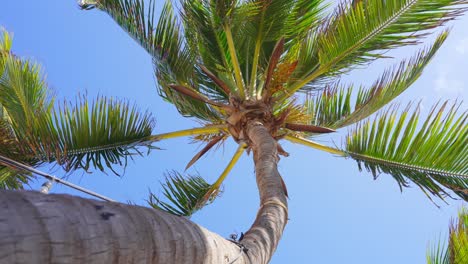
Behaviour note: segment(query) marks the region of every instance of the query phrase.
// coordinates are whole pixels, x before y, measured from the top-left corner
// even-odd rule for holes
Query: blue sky
[[[272,263],[424,263],[428,244],[445,235],[451,217],[455,216],[461,202],[449,200],[449,206],[438,200],[439,208],[433,205],[417,187],[406,189],[401,193],[395,181],[389,175],[382,175],[374,182],[370,173],[359,171],[355,162],[300,146],[285,143],[284,147],[292,156],[280,160],[279,169],[287,185],[290,196],[290,220]],[[140,109],[150,111],[156,118],[155,134],[198,126],[194,121],[181,117],[173,107],[160,99],[156,91],[151,58],[104,13],[96,11],[80,11],[74,1],[45,0],[39,1],[4,1],[0,10],[0,25],[14,34],[13,50],[18,55],[33,59],[42,65],[47,82],[59,101],[72,100],[85,92],[90,100],[98,95],[126,98],[138,105]],[[191,139],[183,138],[161,142],[156,145],[164,150],[153,151],[148,157],[137,157],[129,163],[122,178],[95,172],[91,174],[78,172],[70,176],[70,181],[122,202],[130,201],[144,205],[149,189],[159,194],[159,182],[167,171],[174,170],[182,171],[186,164],[199,149],[199,145],[189,144]],[[452,32],[445,44],[419,80],[396,101],[405,102],[422,99],[422,106],[427,109],[440,99],[467,98],[468,34],[468,15],[451,24]],[[222,196],[194,216],[192,220],[225,237],[232,233],[245,231],[250,227],[258,208],[258,199],[251,156],[243,156],[226,181]],[[195,165],[189,173],[198,173],[211,182],[218,177],[235,151],[236,145],[230,140],[225,147],[210,153]],[[384,66],[394,65],[398,60],[386,60],[373,67],[355,72],[344,79],[358,83],[368,83],[376,79]],[[82,195],[68,188],[55,185],[52,192]],[[44,170],[60,177],[65,174],[57,167],[45,167]],[[398,57],[410,56],[412,49],[405,49],[391,53]],[[324,143],[341,145],[341,138],[337,137],[334,142],[321,137]],[[35,190],[44,181],[40,180],[32,185]]]

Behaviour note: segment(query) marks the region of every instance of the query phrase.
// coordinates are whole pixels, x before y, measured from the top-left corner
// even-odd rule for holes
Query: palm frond
[[[9,190],[14,190],[23,189],[24,187],[30,180],[34,178],[30,173],[24,172],[19,172],[15,170],[9,168],[5,166],[0,166],[0,190],[4,189]]]
[[[448,36],[448,32],[446,31],[440,34],[432,46],[419,52],[409,60],[401,62],[397,67],[385,71],[383,75],[368,89],[362,87],[358,90],[353,110],[351,100],[355,100],[352,96],[353,86],[344,87],[337,83],[326,88],[316,97],[306,102],[307,108],[310,115],[314,117],[312,124],[334,128],[341,128],[357,122],[369,116],[387,104],[411,86],[420,76],[427,65]]]
[[[433,245],[432,249],[428,250],[426,257],[427,264],[450,264],[448,256],[448,252],[446,246],[440,242],[438,244],[434,245]]]
[[[201,176],[191,176],[185,177],[174,171],[166,175],[165,183],[162,184],[163,190],[163,194],[169,202],[165,202],[153,193],[150,193],[149,201],[148,202],[151,207],[162,210],[175,215],[189,217],[208,203],[211,203],[219,194],[211,196],[207,199],[205,199],[206,194],[211,186]]]
[[[38,65],[26,60],[22,60],[11,54],[5,54],[2,58],[3,72],[0,78],[0,104],[2,107],[2,111],[7,113],[9,122],[14,132],[16,137],[27,140],[27,135],[33,133],[36,121],[50,114],[53,102],[47,94],[47,88],[40,74],[40,68]]]
[[[28,61],[23,61],[11,53],[12,42],[12,38],[7,31],[0,29],[0,154],[6,156],[19,160],[32,166],[37,166],[41,163],[35,158],[26,135],[33,130],[29,126],[34,123],[34,118],[39,118],[45,115],[49,109],[47,105],[51,104],[46,95],[44,83],[41,80],[38,66]],[[0,189],[23,189],[24,185],[33,177],[30,173],[23,171],[19,171],[2,164],[0,167]]]
[[[203,83],[203,76],[199,70],[194,67],[196,63],[195,53],[190,50],[190,46],[185,44],[182,35],[181,24],[174,12],[171,1],[166,1],[164,5],[157,21],[155,12],[156,8],[156,2],[151,0],[146,7],[144,1],[136,0],[104,0],[96,2],[95,6],[106,12],[144,48],[146,49],[153,58],[153,62],[155,66],[155,74],[160,85],[159,94],[166,100],[174,104],[182,115],[195,117],[205,120],[214,120],[218,119],[214,110],[199,102],[178,96],[170,91],[169,85],[174,84],[189,86],[194,84]],[[218,89],[211,89],[210,91],[218,92]],[[195,87],[199,92],[201,87]]]
[[[458,219],[452,221],[450,225],[449,232],[449,238],[448,247],[439,241],[433,248],[428,250],[427,255],[427,264],[465,264],[468,260],[468,213],[467,208],[463,207],[459,210]]]
[[[26,147],[21,147],[21,143],[17,139],[14,134],[9,122],[4,116],[0,115],[0,155],[7,156],[16,160],[20,160],[22,162],[34,167],[40,164],[39,160],[35,159],[31,150]],[[0,163],[0,189],[23,189],[23,187],[33,176],[29,173],[24,171],[20,171]]]
[[[244,67],[250,69],[249,78],[250,87],[256,87],[262,82],[263,76],[267,70],[269,60],[276,44],[279,39],[284,38],[289,61],[294,61],[302,58],[304,54],[298,53],[300,47],[308,34],[319,25],[319,23],[323,16],[322,12],[325,6],[321,0],[315,1],[306,0],[290,1],[274,0],[276,1],[247,1],[256,7],[257,12],[252,14],[251,18],[246,20],[245,35],[249,36],[242,47],[244,51],[245,57],[253,59],[246,61],[252,65]]]
[[[189,129],[170,132],[156,135],[153,135],[148,138],[149,141],[156,141],[164,139],[177,138],[175,137],[190,136],[209,135],[211,136],[215,134],[218,134],[227,130],[228,125],[224,124],[220,124],[222,125],[208,125],[201,127]]]
[[[453,222],[449,230],[449,240],[448,253],[451,264],[462,264],[468,262],[468,211],[466,208],[462,208],[459,213],[457,222]]]
[[[181,82],[185,85],[194,73],[193,66],[195,62],[194,56],[183,42],[181,26],[175,14],[170,0],[166,1],[162,8],[158,21],[156,21],[156,2],[152,0],[145,7],[145,1],[135,0],[103,0],[97,2],[95,6],[106,12],[126,31],[153,57],[157,72],[158,77],[165,77],[166,81],[170,83]]]
[[[155,42],[154,34],[155,22],[155,16],[156,2],[152,0],[150,1],[148,6],[145,6],[145,1],[135,0],[80,0],[79,5],[84,9],[89,10],[95,8],[101,9],[109,14],[116,22],[120,26],[142,46],[150,54],[154,56],[159,56],[162,52],[160,44]]]
[[[55,112],[53,127],[50,128],[53,133],[48,142],[51,146],[45,151],[48,158],[54,159],[65,166],[66,170],[74,170],[80,168],[87,170],[92,166],[102,171],[106,167],[112,170],[114,165],[125,166],[129,156],[140,153],[137,149],[137,145],[151,145],[144,142],[151,134],[154,125],[154,121],[149,113],[139,113],[135,106],[131,106],[128,102],[120,101],[111,98],[99,97],[92,103],[88,103],[85,97],[81,97],[77,101],[75,106],[66,103]]]
[[[228,86],[230,91],[242,96],[245,92],[245,75],[244,68],[242,66],[245,58],[242,46],[243,40],[247,38],[246,34],[240,34],[252,13],[255,13],[255,7],[248,3],[240,4],[240,1],[205,1],[201,0],[189,1],[182,1],[183,8],[182,17],[184,25],[185,40],[192,51],[197,54],[198,63],[210,71],[211,75],[214,76]],[[219,96],[223,96],[227,99],[226,89],[221,90],[211,82],[205,82],[206,90]],[[218,93],[223,91],[223,95]]]
[[[396,0],[388,1],[370,0],[368,1],[361,1],[353,5],[346,4],[338,6],[335,17],[331,18],[328,24],[318,38],[320,49],[319,53],[321,65],[334,64],[334,69],[341,69],[350,64],[354,65],[368,61],[368,59],[382,57],[381,51],[405,45],[416,43],[419,38],[425,36],[425,31],[440,26],[462,14],[466,10],[466,6],[460,6],[468,2],[456,0]]]
[[[419,39],[429,34],[429,30],[442,25],[464,13],[468,2],[464,0],[394,0],[388,1],[372,0],[358,2],[353,5],[348,2],[339,5],[334,13],[325,24],[316,37],[319,62],[318,68],[292,86],[291,90],[296,91],[317,78],[325,76],[336,75],[377,58],[381,58],[386,50],[407,45],[419,43]]]
[[[468,201],[468,143],[468,128],[467,124],[468,112],[458,113],[460,104],[455,104],[446,112],[447,102],[439,107],[435,106],[420,128],[418,129],[419,110],[417,108],[407,121],[409,107],[397,118],[397,109],[391,109],[377,116],[372,122],[368,121],[360,124],[348,135],[346,149],[349,156],[357,161],[360,169],[362,165],[376,177],[382,172],[390,174],[397,182],[401,188],[409,186],[409,180],[414,183],[430,198],[431,194],[442,199],[449,193],[440,186],[448,188],[464,199]]]
[[[297,135],[291,134],[286,134],[284,138],[289,141],[293,143],[297,143],[306,146],[326,152],[339,156],[346,156],[346,152],[343,151],[337,148],[330,147],[301,137]]]
[[[1,33],[0,40],[0,49],[1,53],[9,53],[11,49],[12,43],[12,38],[11,36],[6,30],[0,29]],[[3,55],[4,54],[0,55],[3,56]]]
[[[180,25],[173,11],[172,5],[167,1],[161,14],[155,32],[155,37],[158,43],[163,46],[166,52],[161,59],[154,58],[155,72],[159,85],[158,92],[165,100],[173,104],[182,115],[188,117],[195,117],[208,122],[215,122],[220,120],[219,112],[214,109],[205,103],[195,99],[186,97],[174,91],[170,86],[177,85],[192,87],[198,93],[205,96],[209,99],[213,98],[216,100],[220,98],[227,102],[227,96],[223,90],[212,83],[205,77],[201,70],[196,67],[196,54],[191,46],[183,42],[180,30]],[[189,33],[186,28],[185,34]]]
[[[225,34],[222,30],[222,22],[213,8],[209,1],[203,1],[201,0],[191,1],[186,0],[182,1],[183,11],[182,16],[184,24],[186,39],[189,46],[199,54],[203,64],[217,75],[219,76],[221,72],[224,72],[229,79],[233,80],[229,70],[229,53]]]

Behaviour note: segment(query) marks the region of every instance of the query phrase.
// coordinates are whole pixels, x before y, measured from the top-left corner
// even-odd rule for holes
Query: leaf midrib
[[[383,30],[389,25],[397,20],[402,14],[410,9],[413,5],[417,3],[418,0],[413,0],[407,3],[407,5],[394,15],[368,34],[355,44],[343,52],[342,55],[336,57],[324,66],[319,68],[316,72],[314,72],[303,80],[303,81],[296,85],[292,86],[292,94],[308,83],[327,71],[332,66],[342,59],[347,56],[351,53],[358,47],[362,45],[371,39]]]
[[[379,158],[352,152],[347,152],[349,156],[350,156],[358,160],[365,161],[373,162],[379,164],[393,167],[403,169],[414,170],[419,172],[426,173],[436,174],[440,176],[451,177],[455,177],[464,179],[468,179],[468,174],[456,173],[450,172],[444,169],[438,169],[430,168],[426,166],[412,165],[405,163],[394,161],[387,160]]]

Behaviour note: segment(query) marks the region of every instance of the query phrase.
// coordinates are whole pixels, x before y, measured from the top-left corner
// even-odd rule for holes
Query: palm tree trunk
[[[104,202],[57,194],[49,195],[28,191],[0,191],[0,263],[126,263],[196,264],[201,263],[267,263],[275,250],[287,220],[286,198],[282,188],[281,179],[277,171],[276,141],[268,134],[267,128],[255,123],[246,130],[252,143],[256,168],[257,181],[260,193],[260,208],[254,223],[241,242],[247,250],[242,250],[242,247],[183,218],[153,209],[116,203]]]
[[[253,225],[246,233],[241,243],[245,245],[248,250],[247,258],[251,261],[246,263],[268,263],[277,247],[288,219],[288,214],[287,199],[285,187],[277,168],[278,158],[278,149],[277,142],[272,137],[265,126],[258,122],[251,122],[247,128],[247,135],[251,142],[254,155],[256,178],[260,196],[260,207]]]
[[[29,191],[0,191],[0,263],[84,263],[95,264],[110,263],[114,264],[143,263],[159,263],[164,264],[177,263],[227,263],[239,255],[239,246],[197,225],[182,217],[175,216],[158,210],[136,206],[91,200],[67,195],[47,195]]]

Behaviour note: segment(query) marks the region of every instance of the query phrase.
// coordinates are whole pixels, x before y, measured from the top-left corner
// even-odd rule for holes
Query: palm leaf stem
[[[225,136],[223,133],[223,135],[217,136],[213,139],[202,149],[192,158],[186,166],[185,169],[186,170],[189,168],[197,161],[207,152],[214,146],[226,137]]]
[[[259,60],[262,41],[262,35],[264,24],[265,8],[263,8],[259,26],[258,34],[257,36],[253,58],[252,67],[252,71],[250,77],[251,78],[250,83],[250,88],[251,88],[254,93],[255,91],[254,97],[257,97],[256,84],[257,79],[256,77],[257,73],[257,69]]]
[[[229,86],[223,81],[220,79],[203,65],[199,65],[200,69],[217,85],[222,89],[227,96],[229,96],[231,92],[231,90]]]
[[[307,76],[301,80],[303,81],[301,81],[292,85],[291,88],[287,89],[289,90],[286,96],[294,94],[296,92],[304,86],[321,75],[327,72],[333,64],[334,61],[331,62],[323,66],[320,66],[317,70],[313,72],[308,76]],[[286,98],[281,98],[284,99]]]
[[[199,93],[194,89],[190,87],[179,85],[172,84],[168,86],[179,93],[194,99],[220,108],[228,108],[228,106],[222,103],[216,102],[204,96]]]
[[[234,73],[235,75],[237,87],[239,90],[239,94],[242,98],[246,98],[245,93],[244,84],[243,80],[240,65],[237,56],[233,38],[230,26],[225,24],[224,28],[228,45],[229,50]]]
[[[160,141],[161,140],[174,138],[187,136],[191,136],[205,134],[215,134],[224,131],[225,128],[227,128],[227,125],[215,125],[211,126],[189,129],[176,131],[160,134],[153,135],[139,139],[130,141],[120,142],[112,144],[105,145],[87,148],[68,150],[66,154],[72,155],[96,152],[123,147],[128,148],[133,147],[139,145],[147,145],[152,142]]]
[[[342,52],[341,54],[335,57],[329,62],[325,64],[320,66],[318,69],[307,76],[300,81],[292,85],[290,89],[290,94],[294,94],[296,92],[301,88],[321,75],[328,71],[338,62],[349,55],[368,41],[374,38],[378,34],[380,33],[393,23],[400,18],[400,16],[409,10],[413,5],[417,3],[417,0],[414,0],[409,2],[391,17],[390,17],[383,23],[370,32],[350,47]]]
[[[182,130],[171,132],[155,135],[150,136],[144,141],[158,141],[160,140],[173,138],[186,136],[190,136],[204,134],[214,134],[222,132],[227,128],[227,124],[222,124],[220,125],[214,125],[202,127],[183,130]]]
[[[367,161],[374,163],[381,164],[381,165],[414,171],[431,174],[435,174],[445,176],[456,177],[466,179],[468,179],[468,174],[464,174],[449,172],[445,170],[436,169],[422,166],[412,165],[404,163],[392,161],[360,154],[355,153],[351,152],[346,152],[350,156],[358,160]]]
[[[24,164],[8,158],[4,156],[0,155],[0,164],[7,165],[5,166],[11,167],[17,170],[23,171],[27,171],[41,176],[51,181],[59,183],[77,190],[90,195],[101,199],[110,202],[117,202],[105,196],[104,196],[94,192],[86,189],[74,184],[64,180],[38,170],[32,167],[28,166]]]
[[[329,133],[336,132],[336,130],[321,126],[308,125],[304,124],[290,123],[285,123],[285,128],[286,128],[290,130],[303,132],[316,133]]]
[[[227,176],[239,159],[245,150],[246,146],[246,143],[243,143],[243,142],[239,144],[239,146],[231,160],[225,169],[220,176],[216,181],[214,184],[212,184],[211,190],[215,190],[219,188]]]
[[[346,152],[342,151],[341,150],[326,146],[310,140],[300,137],[291,135],[287,135],[286,134],[285,139],[291,142],[301,144],[310,147],[327,152],[333,154],[341,156],[347,156]]]

